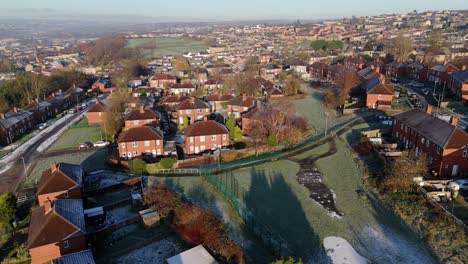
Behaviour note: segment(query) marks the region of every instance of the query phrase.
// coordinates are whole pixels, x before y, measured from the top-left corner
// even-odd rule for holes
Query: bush
[[[236,159],[237,159],[238,155],[237,156],[237,151],[226,151],[221,153],[221,159],[223,162],[227,162],[232,161]]]
[[[220,104],[222,108],[223,109],[227,109],[228,105],[228,102],[221,102]]]
[[[174,168],[173,167],[174,165],[177,161],[177,159],[173,158],[162,158],[159,163],[161,168],[166,169]]]
[[[5,227],[11,227],[11,225],[16,216],[17,208],[16,197],[11,193],[4,193],[0,195],[0,226]]]
[[[128,162],[128,167],[132,173],[137,174],[142,174],[147,172],[146,167],[146,162],[143,160],[139,158],[137,159],[135,159]]]

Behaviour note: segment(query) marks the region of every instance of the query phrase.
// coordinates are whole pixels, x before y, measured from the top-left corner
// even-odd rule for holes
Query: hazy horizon
[[[367,16],[396,13],[406,13],[416,10],[420,12],[430,10],[461,10],[468,9],[467,1],[458,0],[444,1],[437,0],[413,1],[396,0],[391,2],[383,2],[376,5],[374,1],[364,0],[358,2],[341,0],[324,2],[300,0],[294,0],[286,2],[278,0],[242,0],[223,2],[213,0],[197,1],[182,0],[170,2],[159,0],[109,1],[93,1],[89,0],[73,1],[45,0],[41,1],[27,0],[20,0],[2,3],[0,13],[1,18],[14,18],[25,19],[29,18],[52,19],[61,18],[105,20],[119,20],[138,23],[143,22],[220,22],[278,20],[312,20],[335,19],[354,16]]]

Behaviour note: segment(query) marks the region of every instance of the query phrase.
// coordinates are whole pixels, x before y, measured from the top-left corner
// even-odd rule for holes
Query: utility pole
[[[24,171],[23,173],[25,176],[27,171],[26,167],[25,160],[23,156],[21,158],[23,163]]]

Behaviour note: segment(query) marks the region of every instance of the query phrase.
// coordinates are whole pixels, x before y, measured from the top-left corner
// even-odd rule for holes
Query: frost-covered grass
[[[101,126],[91,126],[87,127],[85,126],[83,127],[72,127],[67,130],[61,137],[59,137],[57,141],[48,148],[47,152],[69,149],[78,149],[80,143],[88,141],[95,142],[101,140],[101,136],[104,137],[104,136],[101,132]]]
[[[144,49],[143,53],[145,57],[152,58],[159,57],[167,55],[175,55],[173,56],[181,55],[187,51],[194,53],[207,50],[208,46],[205,42],[201,41],[194,40],[186,38],[143,38],[139,39],[131,39],[127,42],[129,47],[139,47],[153,45],[156,47],[153,49]]]
[[[397,258],[403,263],[410,263],[418,258],[426,263],[435,263],[419,239],[392,214],[385,210],[376,199],[360,199],[356,192],[357,189],[367,190],[362,182],[361,172],[352,158],[352,154],[345,142],[337,141],[337,154],[317,161],[316,165],[322,174],[323,182],[336,193],[337,207],[345,216],[341,219],[331,218],[326,211],[309,197],[309,190],[297,183],[296,176],[299,166],[296,162],[282,160],[236,171],[232,174],[240,187],[246,191],[242,196],[247,207],[253,211],[254,215],[273,230],[277,232],[292,245],[294,252],[304,260],[308,260],[312,255],[315,262],[325,261],[326,257],[324,252],[320,250],[323,239],[329,236],[339,236],[347,240],[360,254],[376,263],[391,263]],[[317,151],[311,154],[321,154]],[[323,153],[328,149],[322,148]]]
[[[34,167],[26,179],[24,183],[24,187],[31,187],[38,183],[42,175],[43,171],[49,168],[52,162],[65,162],[75,164],[81,164],[86,171],[101,169],[106,168],[107,153],[107,149],[100,149],[95,151],[80,152],[78,151],[74,153],[39,159]]]

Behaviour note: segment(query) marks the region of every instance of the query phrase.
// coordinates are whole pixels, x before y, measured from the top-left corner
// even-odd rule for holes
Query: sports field
[[[154,58],[161,57],[167,55],[172,55],[176,56],[181,55],[185,52],[190,52],[195,53],[207,50],[208,46],[205,42],[201,41],[194,40],[186,38],[141,38],[139,39],[130,39],[127,46],[133,48],[143,48],[143,53],[145,57],[150,58]]]

